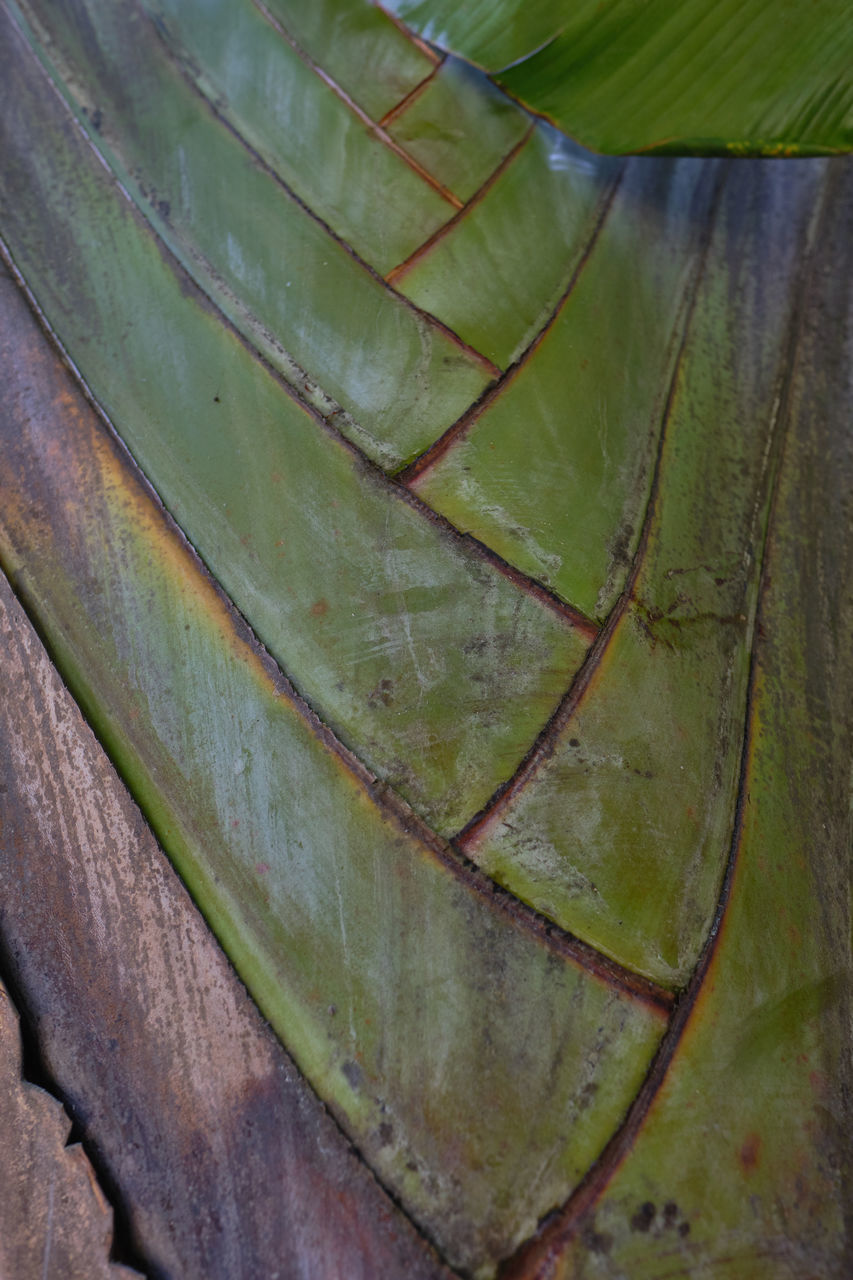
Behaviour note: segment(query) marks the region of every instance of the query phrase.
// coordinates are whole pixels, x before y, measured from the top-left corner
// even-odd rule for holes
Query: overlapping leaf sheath
[[[800,166],[795,183],[783,167],[754,166],[728,174],[695,303],[672,377],[653,495],[631,572],[606,628],[550,730],[509,786],[465,834],[464,846],[491,873],[566,927],[595,942],[624,963],[666,984],[684,984],[693,968],[710,925],[733,821],[743,729],[747,678],[770,489],[778,454],[779,411],[790,372],[798,286],[814,233],[814,211],[823,172],[818,167]]]
[[[717,920],[645,1085],[599,1165],[509,1274],[603,1280],[617,1276],[658,1277],[674,1270],[757,1280],[813,1275],[841,1280],[850,1270],[851,1115],[849,805],[853,679],[851,564],[853,533],[848,511],[853,465],[847,421],[851,392],[853,317],[847,267],[853,242],[853,171],[844,165],[831,174],[796,321],[799,339],[780,416],[783,442],[762,574],[758,632],[752,660],[740,803]]]
[[[381,277],[455,210],[364,125],[265,23],[251,3],[230,7],[229,77],[221,93],[174,52],[168,29],[157,29],[136,4],[77,4],[58,10],[37,0],[18,21],[41,50],[47,71],[128,193],[178,259],[191,270],[232,321],[324,416],[329,416],[372,457],[392,465],[432,440],[437,421],[449,424],[490,379],[491,366],[384,287]],[[360,190],[373,241],[364,243],[353,225]],[[402,207],[422,210],[434,197],[439,211],[426,223],[404,217]],[[320,163],[324,147],[345,157],[354,173]],[[271,83],[289,91],[282,104],[259,95],[259,87]],[[384,201],[378,210],[372,196],[377,188],[397,193],[403,207]],[[389,240],[383,223],[406,236]],[[201,29],[212,35],[207,16],[199,15]],[[350,341],[363,328],[358,350]],[[374,346],[385,354],[381,361],[372,357]]]
[[[592,617],[602,621],[614,606],[640,540],[667,399],[703,260],[710,218],[723,172],[715,165],[699,162],[634,161],[623,170],[596,237],[548,317],[503,379],[406,471],[410,484],[426,501]],[[518,466],[520,435],[527,453],[523,470]]]
[[[547,1274],[586,1216],[649,1113],[699,996],[732,882],[732,841],[740,827],[764,556],[823,206],[837,199],[827,166],[597,159],[531,117],[474,71],[409,38],[381,12],[347,3],[185,3],[6,0],[0,11],[3,253],[43,328],[7,280],[1,335],[8,376],[0,426],[0,559],[71,687],[266,1016],[372,1168],[453,1268],[487,1277],[511,1254],[521,1275]],[[695,1207],[637,1218],[687,1258]],[[555,1208],[531,1252],[524,1243]]]
[[[42,626],[76,695],[95,724],[266,1015],[372,1163],[452,1259],[470,1268],[508,1252],[590,1164],[636,1090],[664,1027],[664,1003],[628,975],[592,971],[465,866],[325,732],[217,592],[117,446],[68,382],[20,305],[5,315],[4,358],[20,374],[7,387],[0,480],[3,558],[23,598]],[[27,324],[29,355],[24,365],[17,343]]]
[[[3,81],[8,122],[5,226],[12,252],[77,365],[194,544],[306,696],[367,761],[448,832],[484,801],[504,770],[520,757],[586,650],[588,639],[548,605],[515,586],[469,544],[443,530],[351,449],[322,418],[285,394],[285,388],[212,309],[104,169],[32,58],[9,30],[10,65]],[[45,143],[34,153],[29,132],[37,123]],[[43,213],[37,220],[26,212],[32,199]],[[223,141],[239,155],[239,144],[222,131]],[[93,322],[105,339],[89,340]]]
[[[404,1274],[420,1280],[439,1280],[448,1273],[402,1213],[396,1210],[270,1032],[76,707],[4,578],[0,578],[0,751],[3,797],[0,831],[0,889],[4,967],[26,998],[26,1011],[39,1063],[57,1085],[124,1212],[126,1233],[149,1274],[199,1280],[281,1275],[305,1277],[344,1275],[360,1280]],[[4,1187],[0,1202],[0,1254],[8,1280],[119,1280],[130,1272],[107,1264],[111,1219],[80,1147],[62,1148],[70,1123],[57,1102],[20,1081],[13,1014],[0,994],[0,1059],[10,1070],[0,1073]],[[38,377],[43,368],[29,357],[30,325],[24,322],[14,364]],[[0,308],[7,317],[21,315],[21,300],[4,280]]]

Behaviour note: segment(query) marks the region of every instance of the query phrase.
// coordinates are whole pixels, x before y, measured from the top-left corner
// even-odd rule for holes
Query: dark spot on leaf
[[[630,1224],[632,1231],[644,1232],[648,1232],[655,1217],[656,1211],[654,1203],[648,1201],[643,1203],[631,1218]]]
[[[757,1167],[759,1163],[762,1140],[759,1134],[753,1132],[748,1135],[739,1152],[738,1159],[745,1174],[750,1175]]]
[[[583,1231],[582,1240],[584,1244],[590,1252],[604,1254],[609,1253],[613,1243],[613,1238],[609,1233],[599,1232],[594,1229],[594,1224],[590,1222],[590,1225]]]
[[[380,704],[386,706],[390,706],[394,700],[393,695],[393,681],[387,678],[382,678],[368,696],[367,700],[370,707],[375,707]]]
[[[158,203],[158,209],[164,220],[168,220],[170,213],[170,203],[165,200],[160,200]]]
[[[578,738],[574,737],[569,739],[569,745],[574,748],[580,747],[580,742]]]
[[[633,527],[629,525],[618,533],[612,544],[612,557],[616,564],[627,564],[630,560],[630,542],[633,532]]]
[[[589,1107],[594,1098],[599,1088],[597,1081],[588,1081],[581,1091],[579,1098],[579,1109],[584,1110]]]
[[[665,1226],[669,1227],[673,1226],[679,1215],[679,1211],[676,1202],[669,1201],[664,1205],[663,1214]]]
[[[326,600],[321,598],[312,605],[310,609],[310,614],[315,617],[324,617],[328,611],[329,606]]]
[[[386,1122],[382,1122],[379,1127],[378,1131],[379,1135],[380,1146],[386,1146],[391,1143],[393,1136],[393,1129],[390,1123]]]
[[[678,1234],[682,1237],[686,1237],[690,1232],[690,1223],[684,1220],[679,1226],[678,1230]]]
[[[354,1089],[358,1089],[362,1081],[362,1071],[358,1064],[351,1061],[346,1061],[342,1067],[342,1072],[350,1085]]]

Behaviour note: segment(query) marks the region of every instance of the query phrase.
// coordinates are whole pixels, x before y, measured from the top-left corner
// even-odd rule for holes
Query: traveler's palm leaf
[[[803,1246],[833,1267],[842,1254],[835,1103],[813,1082],[838,1069],[846,985],[842,887],[831,882],[850,675],[846,596],[828,623],[839,645],[781,718],[768,671],[801,661],[800,611],[823,609],[846,584],[847,546],[821,542],[833,499],[813,515],[817,592],[805,568],[785,597],[799,451],[840,494],[846,455],[830,468],[808,432],[832,432],[843,400],[833,373],[849,340],[831,271],[841,249],[844,168],[593,157],[505,97],[478,72],[409,38],[377,9],[286,4],[6,0],[2,8],[3,236],[7,261],[70,367],[66,374],[7,284],[2,338],[9,371],[0,478],[0,557],[64,676],[264,1013],[365,1159],[452,1268],[486,1276],[513,1254],[520,1274],[588,1274],[661,1274],[661,1257],[743,1256],[744,1277],[800,1235],[824,1205]],[[675,1185],[667,1165],[724,1105],[742,1108],[723,1127],[731,1158],[710,1152],[723,1189]],[[776,770],[822,772],[791,812]],[[797,1134],[764,1174],[783,1102]],[[819,811],[831,825],[806,868],[801,846]],[[602,1203],[600,1231],[589,1214],[642,1127],[642,1138]],[[811,922],[819,890],[827,917],[825,941]],[[794,1225],[778,1236],[778,1197]]]

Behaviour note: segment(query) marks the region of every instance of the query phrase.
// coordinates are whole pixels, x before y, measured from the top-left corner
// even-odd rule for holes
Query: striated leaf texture
[[[681,0],[496,0],[388,0],[387,9],[436,46],[467,58],[493,75],[501,86],[587,146],[605,153],[721,154],[783,156],[829,154],[853,150],[853,18],[846,0],[714,0]],[[334,11],[332,3],[316,7]]]
[[[126,1234],[150,1277],[178,1276],[185,1280],[229,1280],[237,1275],[299,1280],[345,1275],[355,1280],[403,1274],[417,1280],[440,1280],[448,1274],[356,1155],[262,1019],[82,718],[7,584],[0,578],[0,753],[3,793],[0,872],[4,963],[17,989],[26,993],[30,1045],[48,1079],[61,1083],[63,1098],[125,1217]],[[95,1241],[90,1240],[79,1197],[63,1197],[62,1161],[80,1171],[83,1150],[75,1146],[54,1162],[4,1156],[4,1195],[0,1200],[0,1252],[11,1280],[65,1279],[101,1276],[92,1244],[106,1238],[107,1213],[94,1214]],[[46,1146],[67,1131],[42,1092],[15,1082],[12,1096],[24,1114],[48,1112]],[[7,1148],[31,1131],[3,1112]],[[25,304],[7,284],[2,303],[25,312]],[[21,345],[16,353],[34,375],[44,372]]]
[[[807,1265],[844,1275],[850,939],[845,870],[851,688],[847,392],[850,171],[846,163],[597,158],[525,111],[476,70],[413,39],[379,8],[353,3],[4,0],[0,8],[3,282],[0,317],[5,387],[0,423],[0,564],[97,735],[288,1053],[379,1179],[446,1264],[461,1274],[661,1276],[696,1266],[743,1278]],[[800,1137],[780,1147],[784,1112]]]

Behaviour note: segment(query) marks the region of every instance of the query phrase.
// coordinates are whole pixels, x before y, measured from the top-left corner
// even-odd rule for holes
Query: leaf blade
[[[391,0],[388,7],[422,35],[490,70],[501,85],[589,147],[604,152],[665,152],[678,154],[817,155],[850,151],[853,146],[853,82],[850,71],[853,36],[848,7],[840,0],[787,4],[781,20],[777,5],[763,0],[725,0],[710,7],[700,1],[673,6],[664,0],[639,5],[632,0],[612,0],[606,7],[588,0],[577,3],[516,3],[455,5],[446,0]]]
[[[200,567],[120,447],[107,435],[13,299],[4,323],[6,349],[26,331],[33,351],[27,365],[8,360],[18,379],[2,411],[0,558],[62,665],[63,674],[252,993],[297,1062],[370,1162],[457,1266],[493,1265],[523,1238],[593,1158],[640,1081],[665,1024],[665,1006],[650,991],[593,968],[471,871],[343,750],[296,696]],[[501,937],[501,963],[494,964],[495,938]],[[608,1064],[592,1083],[597,1062]]]

